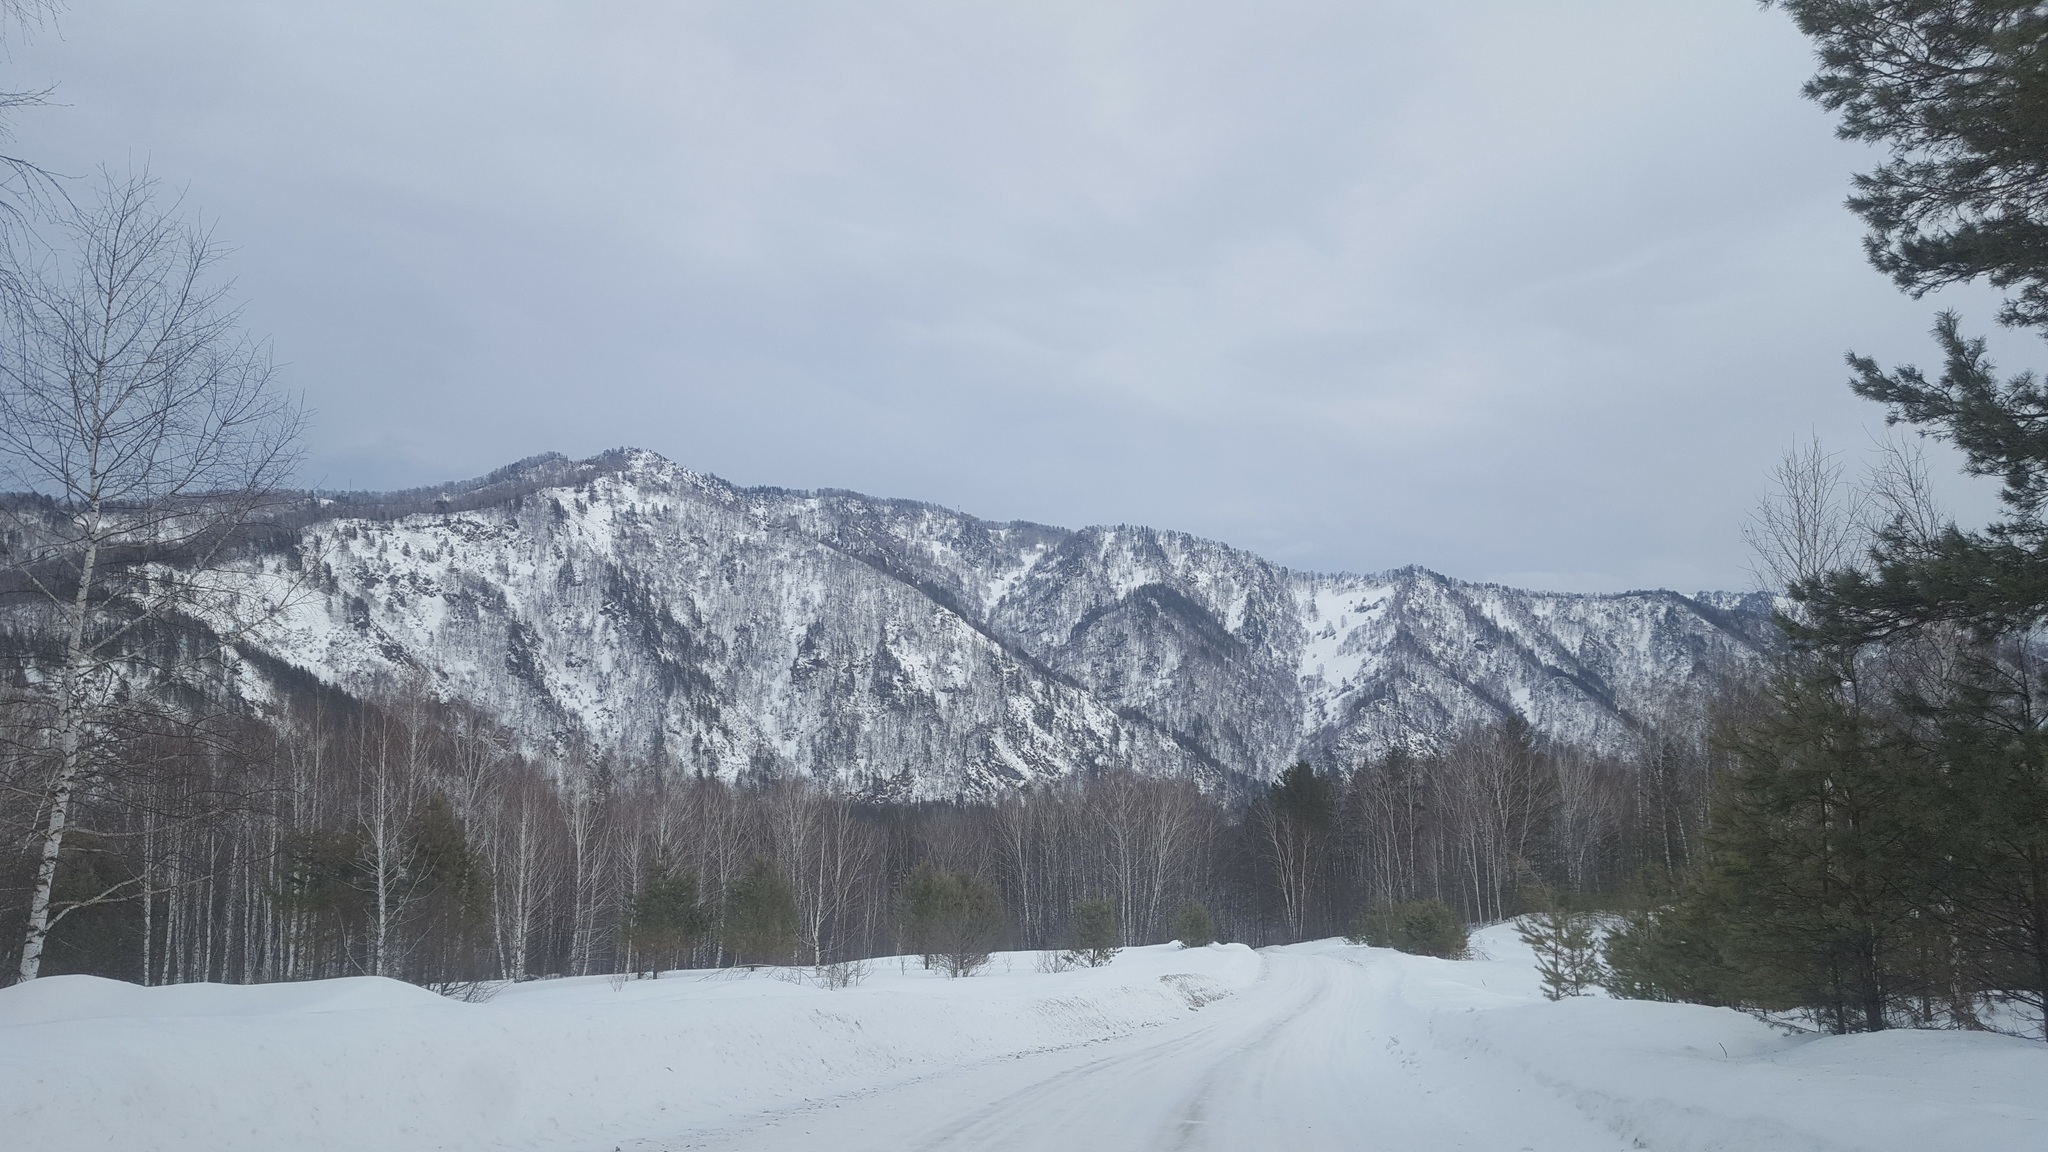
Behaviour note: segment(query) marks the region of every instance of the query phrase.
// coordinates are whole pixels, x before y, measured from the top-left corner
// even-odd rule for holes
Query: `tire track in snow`
[[[717,1132],[634,1145],[642,1149],[745,1149],[749,1152],[792,1152],[830,1146],[839,1152],[1109,1152],[1234,1152],[1254,1148],[1384,1150],[1391,1152],[1622,1152],[1636,1147],[1521,1070],[1476,1053],[1432,1046],[1428,1017],[1402,1005],[1399,984],[1373,966],[1277,948],[1263,953],[1261,975],[1251,986],[1179,1023],[1128,1036],[947,1071],[888,1088],[828,1099]]]

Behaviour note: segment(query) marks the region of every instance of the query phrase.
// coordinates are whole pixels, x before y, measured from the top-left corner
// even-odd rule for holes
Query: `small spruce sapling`
[[[1589,994],[1592,988],[1601,984],[1605,976],[1600,945],[1593,918],[1587,914],[1568,911],[1559,906],[1554,896],[1546,892],[1540,896],[1540,909],[1523,917],[1518,927],[1518,937],[1534,951],[1545,997],[1553,1001]]]
[[[1195,902],[1182,909],[1175,920],[1175,936],[1183,948],[1203,947],[1215,942],[1216,932],[1213,920],[1205,906]]]

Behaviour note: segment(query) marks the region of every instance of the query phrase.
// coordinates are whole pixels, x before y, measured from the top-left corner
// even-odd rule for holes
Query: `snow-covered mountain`
[[[1656,592],[1571,596],[1465,583],[1415,567],[1368,577],[1298,573],[1219,543],[1145,527],[1062,528],[988,522],[931,505],[834,491],[743,490],[643,451],[622,450],[581,462],[543,456],[444,490],[309,503],[282,542],[246,562],[247,580],[298,583],[291,609],[253,637],[252,649],[357,694],[419,683],[495,715],[539,753],[586,746],[731,776],[792,770],[889,797],[966,795],[1114,765],[1220,783],[1268,778],[1296,758],[1346,762],[1394,746],[1426,746],[1473,724],[1520,714],[1545,735],[1611,751],[1627,749],[1649,717],[1757,660],[1773,638],[1767,597]]]

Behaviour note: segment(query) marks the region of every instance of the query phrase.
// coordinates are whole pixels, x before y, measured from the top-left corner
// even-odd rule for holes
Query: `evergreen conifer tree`
[[[653,977],[665,968],[683,967],[705,929],[705,914],[699,900],[696,875],[682,871],[671,871],[649,880],[633,897],[628,924],[636,971]]]
[[[2048,1032],[2048,751],[2032,636],[2048,614],[2048,383],[2027,372],[2001,378],[1982,339],[1965,335],[1959,316],[1944,311],[1934,327],[1944,366],[1936,379],[1910,365],[1886,370],[1869,357],[1851,355],[1852,389],[1890,409],[1888,417],[1955,444],[1971,473],[2000,479],[2004,513],[1984,530],[1928,529],[1901,519],[1882,532],[1866,566],[1805,578],[1791,589],[1806,610],[1793,635],[1811,650],[1844,654],[1930,635],[1951,651],[1953,672],[1933,687],[1901,693],[1920,743],[1912,758],[1917,785],[1905,813],[1919,823],[1909,899],[1923,930],[1903,951],[2035,1008]],[[2008,293],[2000,321],[2019,328],[2048,332],[2048,10],[2029,0],[1783,0],[1782,5],[1818,46],[1821,67],[1805,92],[1841,117],[1839,134],[1887,147],[1886,161],[1856,179],[1849,205],[1870,227],[1865,246],[1874,265],[1913,294],[1982,279]],[[1828,930],[1806,921],[1801,937],[1847,966],[1823,981],[1853,999],[1863,1025],[1872,1027],[1888,994],[1869,951],[1885,943],[1882,904],[1832,891]],[[1767,869],[1779,845],[1738,833],[1730,867]],[[1925,933],[1926,921],[1939,922],[1955,947]],[[1806,884],[1821,884],[1826,872],[1807,868]],[[1737,820],[1762,813],[1753,805],[1735,810]]]
[[[1412,954],[1462,960],[1469,954],[1469,930],[1451,909],[1439,900],[1407,902],[1368,910],[1357,917],[1347,932],[1350,943],[1391,948]]]
[[[986,965],[1004,927],[1000,897],[992,887],[971,876],[941,870],[927,863],[917,866],[907,884],[904,916],[906,933],[923,956],[926,968],[938,964],[952,977],[968,976]]]
[[[1332,780],[1317,773],[1305,760],[1289,767],[1251,807],[1246,825],[1254,831],[1258,850],[1264,859],[1282,920],[1293,937],[1302,938],[1313,924],[1329,863],[1325,845],[1336,818],[1336,790]]]
[[[1729,954],[1744,976],[1747,996],[1766,1007],[1794,1004],[1813,1009],[1829,1031],[1882,1030],[1902,975],[1891,961],[1911,923],[1916,819],[1914,770],[1886,725],[1858,700],[1856,672],[1819,660],[1807,670],[1782,674],[1773,691],[1776,706],[1756,725],[1733,735],[1737,771],[1716,812],[1713,864],[1727,892]]]
[[[750,965],[787,963],[798,944],[799,915],[792,888],[771,861],[757,858],[751,862],[727,895],[725,939],[736,961]]]
[[[1216,941],[1216,929],[1212,918],[1207,908],[1201,904],[1195,903],[1185,906],[1176,917],[1174,929],[1176,938],[1184,948],[1204,947]]]
[[[433,792],[413,818],[412,849],[406,870],[417,898],[411,927],[417,940],[411,964],[417,976],[444,982],[472,982],[486,975],[486,953],[491,895],[488,871],[474,849],[445,795]]]
[[[1721,731],[1733,767],[1715,802],[1707,861],[1669,903],[1630,918],[1607,942],[1608,986],[1618,996],[1733,1004],[1758,1011],[1807,1013],[1821,1027],[1835,1033],[1886,1029],[1930,983],[1929,913],[1933,905],[1933,876],[1943,854],[1935,821],[1940,783],[1909,739],[1901,718],[1866,681],[1855,654],[1809,654],[1789,656],[1773,681],[1761,714]]]
[[[1608,931],[1602,947],[1603,985],[1616,998],[1731,1006],[1739,1002],[1737,974],[1723,953],[1727,920],[1710,874],[1693,877],[1677,899],[1659,906],[1639,909],[1621,918],[1621,923]]]
[[[1841,118],[1838,135],[1888,147],[1887,161],[1856,179],[1849,205],[1870,227],[1865,247],[1874,265],[1912,293],[1982,278],[2012,292],[2002,319],[2009,324],[2038,326],[2048,321],[2048,94],[2048,11],[2033,0],[1781,0],[1782,5],[1816,45],[1821,67],[1804,92]]]
[[[1114,904],[1108,900],[1084,900],[1074,904],[1069,923],[1069,935],[1073,954],[1085,964],[1094,967],[1106,965],[1120,952],[1118,921]]]
[[[1546,997],[1554,1001],[1587,994],[1589,990],[1602,984],[1605,973],[1600,956],[1599,937],[1592,916],[1563,908],[1554,892],[1544,889],[1536,895],[1537,910],[1524,916],[1517,927],[1519,938],[1533,950]]]

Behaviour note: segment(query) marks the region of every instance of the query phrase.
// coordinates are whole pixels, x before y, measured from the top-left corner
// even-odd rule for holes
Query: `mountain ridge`
[[[1723,593],[1545,593],[1456,580],[1417,565],[1369,575],[1301,572],[1187,533],[1128,524],[1069,529],[1027,521],[992,522],[934,504],[833,489],[743,488],[639,449],[617,449],[580,461],[544,453],[470,480],[387,493],[306,493],[273,545],[250,554],[237,571],[254,586],[302,578],[306,593],[248,642],[256,652],[350,692],[371,695],[423,678],[434,694],[479,706],[542,756],[601,749],[731,777],[797,772],[873,795],[924,798],[988,794],[1040,780],[1125,766],[1229,788],[1268,778],[1297,757],[1334,765],[1399,747],[1427,749],[1473,725],[1519,715],[1546,737],[1621,755],[1662,710],[1752,666],[1774,643],[1767,596]]]

